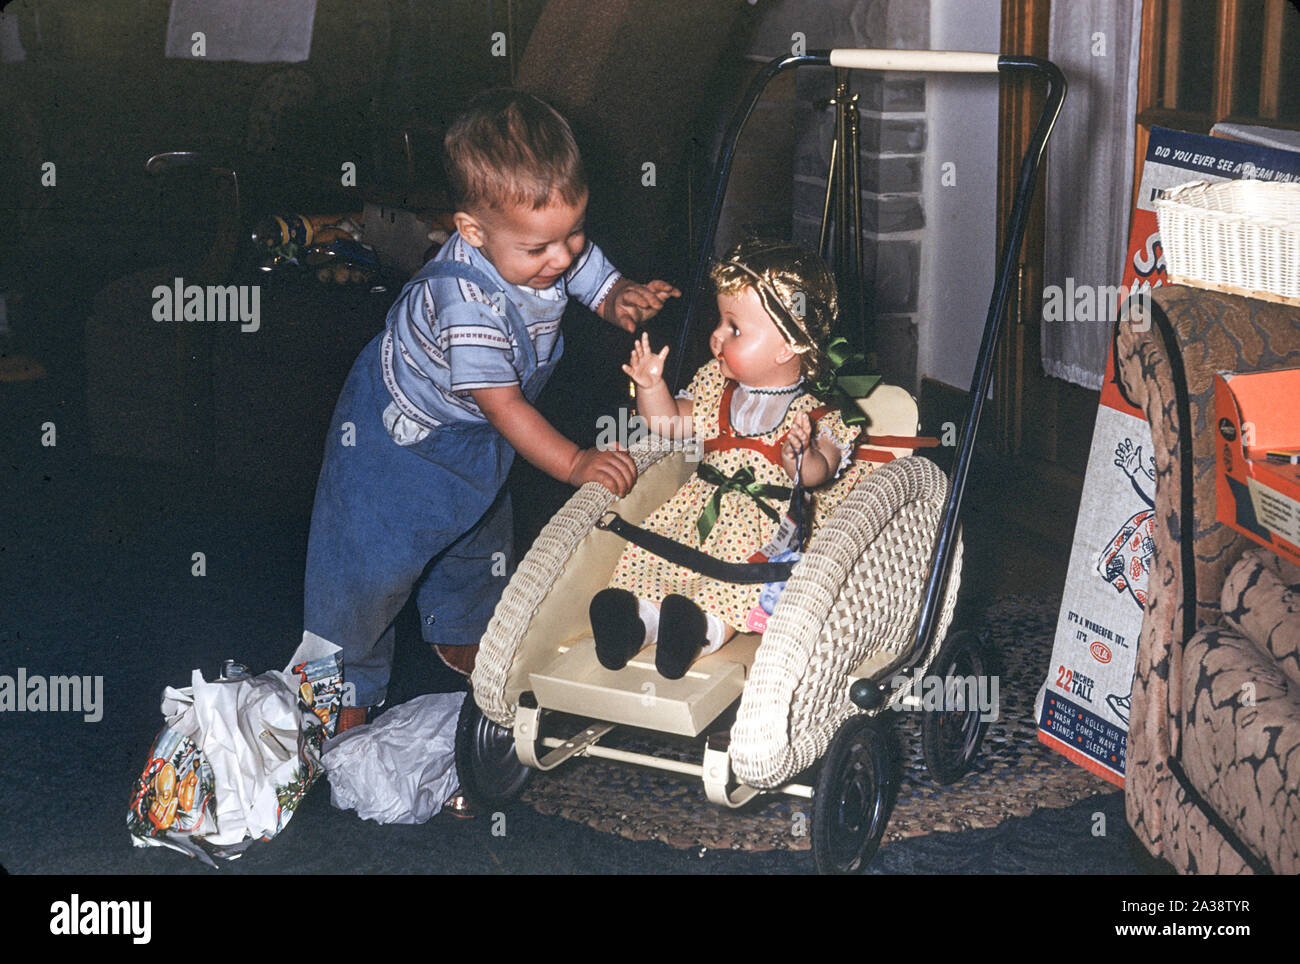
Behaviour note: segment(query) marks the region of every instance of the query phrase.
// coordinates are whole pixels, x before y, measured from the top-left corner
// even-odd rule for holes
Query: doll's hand
[[[796,476],[797,457],[801,452],[809,454],[812,431],[811,421],[806,413],[800,413],[796,417],[792,426],[781,449],[781,455],[783,466],[792,479]]]
[[[663,281],[655,280],[643,285],[630,281],[614,289],[610,305],[604,306],[606,320],[627,331],[633,332],[642,324],[655,316],[662,308],[669,297],[680,297],[680,290]]]
[[[634,485],[637,475],[635,463],[627,453],[620,449],[604,451],[592,448],[579,451],[573,463],[568,480],[569,484],[579,487],[588,482],[599,482],[617,496],[624,497]]]
[[[622,370],[629,375],[639,388],[646,390],[653,388],[664,381],[662,377],[665,368],[665,362],[670,349],[667,345],[658,353],[653,352],[650,347],[648,334],[643,333],[640,339],[635,342],[629,363],[622,366]]]
[[[811,488],[821,485],[832,478],[839,464],[840,456],[833,443],[828,438],[813,438],[813,424],[806,413],[800,413],[796,418],[781,449],[782,464],[792,479],[799,477],[804,485]],[[801,452],[803,458],[797,459]]]

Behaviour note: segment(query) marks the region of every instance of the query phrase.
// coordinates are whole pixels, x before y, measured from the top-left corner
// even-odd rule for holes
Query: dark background
[[[301,636],[301,591],[309,515],[325,432],[338,391],[356,353],[378,330],[404,279],[386,276],[384,291],[321,285],[308,274],[259,275],[244,239],[255,220],[272,211],[315,213],[358,210],[365,199],[425,210],[443,204],[437,148],[441,126],[475,90],[517,79],[569,115],[582,146],[591,181],[590,234],[629,276],[684,284],[692,259],[690,197],[698,201],[720,126],[754,66],[742,59],[752,8],[743,0],[520,1],[511,6],[480,0],[319,0],[310,61],[298,65],[187,62],[163,57],[169,0],[23,0],[15,5],[26,60],[0,65],[0,278],[12,331],[0,348],[0,672],[105,676],[104,720],[92,725],[69,713],[0,717],[0,864],[16,873],[197,873],[203,868],[174,854],[130,849],[123,822],[130,789],[160,722],[157,702],[164,685],[186,686],[195,667],[211,678],[227,657],[260,671],[284,666]],[[231,866],[235,873],[479,871],[808,872],[807,854],[701,854],[630,842],[526,810],[506,840],[491,839],[486,822],[439,817],[424,827],[380,828],[330,807],[322,784],[280,838]],[[1118,834],[1100,848],[1087,832],[1090,801],[946,842],[936,837],[887,848],[872,872],[1131,872],[1133,865]],[[598,416],[626,403],[626,382],[618,369],[631,340],[577,307],[565,318],[566,356],[540,406],[576,442],[591,444]],[[261,331],[152,321],[152,287],[179,277],[190,283],[261,284]],[[392,701],[464,685],[421,645],[410,607],[401,615]],[[511,477],[521,547],[570,491],[523,465]],[[241,205],[232,207],[229,180],[206,167],[149,177],[146,158],[174,150],[199,151],[238,176]],[[981,582],[1023,580],[1039,561],[1032,553],[969,571],[967,598],[982,599]],[[337,172],[345,160],[358,164],[358,188],[342,189]],[[680,320],[675,305],[652,329],[659,340]],[[507,58],[490,56],[494,31],[511,37]],[[1101,806],[1121,826],[1122,796],[1110,793]],[[656,161],[656,189],[641,186],[641,163]],[[56,186],[39,182],[46,161],[56,164]],[[206,575],[192,575],[193,553],[204,552]]]
[[[0,290],[7,291],[12,337],[0,350],[33,358],[49,373],[39,391],[59,397],[63,432],[102,457],[154,464],[169,474],[195,472],[278,515],[307,515],[329,414],[351,360],[381,325],[403,279],[390,274],[384,293],[321,285],[307,275],[255,273],[247,238],[250,226],[267,212],[358,212],[366,200],[427,212],[447,207],[438,152],[443,125],[476,90],[517,80],[568,114],[584,152],[591,184],[590,235],[630,277],[683,283],[691,260],[687,208],[692,183],[702,180],[717,127],[736,91],[750,6],[742,1],[610,4],[576,17],[583,4],[554,3],[533,48],[528,49],[545,2],[320,0],[308,62],[293,65],[187,61],[163,57],[168,0],[20,1],[5,9],[17,18],[26,60],[0,65],[0,206],[10,214],[0,242]],[[626,402],[626,381],[618,369],[631,341],[575,304],[565,321],[567,356],[541,406],[559,427],[581,444],[592,444],[598,416]],[[159,325],[149,318],[155,284],[261,283],[262,330],[242,335],[235,326]],[[565,495],[563,487],[523,467],[513,479],[524,541]],[[163,151],[195,151],[237,175],[240,205],[234,208],[230,183],[204,166],[150,177],[144,161]],[[657,338],[674,331],[682,313],[676,304],[651,328]],[[657,163],[657,185],[648,189],[639,182],[644,159]],[[357,187],[339,185],[343,162],[357,165]],[[492,37],[507,35],[507,56],[492,56]],[[55,186],[39,181],[45,162],[55,163]]]

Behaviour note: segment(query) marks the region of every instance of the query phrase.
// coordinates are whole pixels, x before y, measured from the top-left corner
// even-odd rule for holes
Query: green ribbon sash
[[[697,527],[702,545],[720,515],[721,501],[724,492],[735,491],[749,496],[764,513],[779,523],[782,515],[761,499],[766,498],[778,498],[789,500],[793,491],[791,487],[756,483],[753,469],[748,466],[740,468],[729,478],[708,464],[701,464],[696,472],[701,479],[717,488],[697,519]]]
[[[865,397],[881,379],[881,375],[868,372],[865,357],[860,354],[851,354],[848,340],[842,336],[832,339],[823,352],[831,362],[831,368],[821,378],[809,385],[809,391],[820,398],[839,407],[844,424],[861,428],[867,423],[865,414],[856,403],[856,399]]]

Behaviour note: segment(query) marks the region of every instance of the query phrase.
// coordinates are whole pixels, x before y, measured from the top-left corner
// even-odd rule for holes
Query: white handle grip
[[[980,52],[843,48],[830,50],[829,57],[831,66],[853,69],[892,71],[982,73],[996,73],[1000,54]]]

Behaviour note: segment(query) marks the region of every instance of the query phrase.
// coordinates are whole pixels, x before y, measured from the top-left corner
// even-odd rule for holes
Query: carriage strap
[[[681,544],[628,522],[615,512],[610,511],[595,523],[596,528],[611,532],[649,552],[677,565],[718,581],[745,584],[782,582],[788,580],[796,562],[764,563],[730,563],[715,558],[699,550]]]

